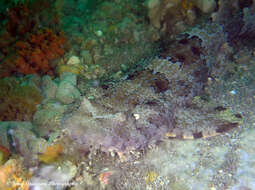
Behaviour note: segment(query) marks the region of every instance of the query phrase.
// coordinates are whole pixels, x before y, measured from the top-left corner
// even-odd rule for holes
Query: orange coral
[[[5,58],[2,64],[0,64],[0,78],[12,75],[13,73],[32,74],[36,73],[39,74],[54,74],[55,66],[51,66],[51,61],[62,56],[65,52],[64,46],[66,39],[63,33],[57,32],[58,16],[53,5],[46,0],[42,0],[42,1],[30,3],[18,4],[14,7],[10,7],[8,11],[8,20],[5,26],[6,31],[1,32],[0,38],[5,40],[0,40],[0,51],[4,54]],[[55,31],[48,28],[54,26]],[[37,6],[39,2],[40,6]]]
[[[56,68],[51,68],[50,63],[53,60],[63,55],[65,51],[64,49],[65,37],[63,34],[56,35],[51,29],[46,29],[35,34],[31,34],[29,40],[25,41],[20,41],[16,42],[15,47],[18,53],[17,57],[15,58],[14,63],[17,68],[17,72],[25,74],[32,74],[36,73],[40,74],[44,74]]]

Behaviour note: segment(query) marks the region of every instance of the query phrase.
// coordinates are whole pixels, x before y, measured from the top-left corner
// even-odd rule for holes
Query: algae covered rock
[[[40,136],[47,136],[52,133],[60,131],[61,126],[61,121],[65,111],[67,110],[66,104],[71,104],[76,100],[80,98],[80,93],[75,86],[77,81],[76,75],[72,73],[68,72],[62,74],[59,78],[53,81],[48,77],[46,75],[43,79],[44,83],[45,83],[44,92],[47,98],[45,100],[33,117],[33,123],[36,127],[36,129]],[[59,83],[57,86],[57,82]]]
[[[11,150],[12,142],[13,142],[12,137],[12,131],[17,128],[30,131],[33,129],[33,126],[31,122],[20,122],[11,121],[7,122],[0,122],[0,145],[8,149],[9,150]]]
[[[47,99],[52,99],[56,97],[57,88],[57,84],[52,80],[50,76],[46,75],[42,78],[42,86],[43,96]]]
[[[56,97],[60,102],[64,104],[68,104],[72,103],[77,99],[80,97],[80,93],[78,89],[70,83],[66,81],[62,81],[59,86],[58,90],[57,91]]]
[[[58,102],[51,101],[41,106],[41,107],[35,114],[33,118],[33,123],[36,127],[36,129],[38,132],[40,136],[44,136],[54,132],[59,131],[61,122],[63,115],[66,110],[66,106],[61,104]]]
[[[56,97],[61,103],[65,104],[69,104],[74,102],[75,100],[80,98],[80,94],[79,90],[75,87],[77,80],[77,78],[75,74],[69,72],[67,73],[63,73],[60,77],[60,81],[57,92],[56,93]]]
[[[36,163],[37,157],[36,159],[36,154],[43,151],[45,146],[46,146],[47,141],[45,139],[39,138],[37,136],[34,131],[34,127],[31,122],[1,122],[0,125],[0,148],[3,147],[12,153],[17,154],[25,158],[25,160],[24,164],[28,166],[31,166]],[[1,148],[0,151],[1,153]]]
[[[21,155],[25,156],[31,154],[31,145],[33,144],[32,141],[36,140],[36,136],[32,131],[25,128],[12,128],[14,129],[10,129],[8,132],[12,137],[12,145],[16,152]]]
[[[80,60],[79,57],[75,56],[74,56],[70,57],[70,58],[67,63],[69,65],[75,65],[80,64]]]
[[[58,88],[58,90],[56,96],[56,97],[61,103],[66,104],[70,104],[74,102],[74,101],[80,97],[80,93],[78,89],[70,83],[66,81],[62,81],[64,82],[61,82]]]

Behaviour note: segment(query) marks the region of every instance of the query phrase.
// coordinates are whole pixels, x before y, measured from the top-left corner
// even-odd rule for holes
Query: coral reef
[[[0,189],[8,190],[29,189],[51,190],[118,189],[204,189],[254,189],[254,128],[255,118],[254,113],[255,53],[251,38],[254,37],[254,4],[252,0],[243,1],[239,0],[150,0],[148,5],[142,0],[111,0],[107,1],[67,0],[39,0],[25,4],[18,3],[7,11],[10,18],[0,35],[7,40],[0,41],[0,76],[15,75],[0,80],[0,120],[5,121],[0,123]],[[72,43],[71,51],[67,52],[65,48],[66,38],[51,24],[58,22],[58,16],[53,13],[52,21],[47,21],[45,14],[51,10],[50,3],[55,4],[68,38]],[[32,122],[7,122],[7,120],[28,121]],[[39,13],[33,16],[31,9]],[[59,76],[54,78],[56,71]]]

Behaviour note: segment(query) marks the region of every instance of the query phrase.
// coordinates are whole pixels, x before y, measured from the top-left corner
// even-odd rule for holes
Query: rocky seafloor
[[[71,45],[65,55],[57,60],[56,76],[51,73],[25,75],[20,73],[0,79],[0,88],[5,90],[0,91],[1,112],[0,133],[0,190],[82,190],[86,189],[147,190],[161,189],[170,190],[255,190],[254,130],[255,120],[255,54],[253,41],[255,28],[253,23],[255,4],[251,1],[203,1],[157,1],[151,0],[147,2],[109,1],[92,3],[80,0],[77,4],[70,1],[56,1],[61,23]],[[10,56],[2,50],[0,60],[5,60]],[[20,107],[14,107],[21,101],[18,96],[25,97]]]

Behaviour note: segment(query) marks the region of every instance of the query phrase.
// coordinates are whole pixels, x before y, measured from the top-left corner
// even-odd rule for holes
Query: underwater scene
[[[255,190],[255,1],[251,0],[0,0],[0,190]]]

